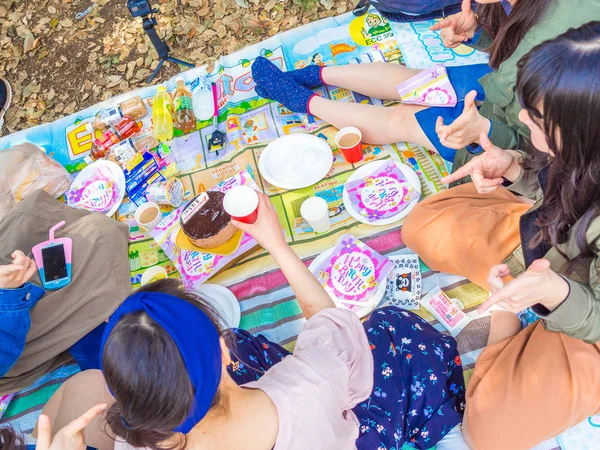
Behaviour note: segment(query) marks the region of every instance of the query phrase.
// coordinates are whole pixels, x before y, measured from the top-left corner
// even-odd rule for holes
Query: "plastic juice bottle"
[[[139,132],[141,128],[139,124],[129,116],[125,116],[113,125],[109,125],[100,138],[93,141],[93,146],[89,156],[92,161],[103,159],[107,157],[111,147]]]
[[[183,134],[187,134],[193,132],[196,128],[196,118],[193,109],[192,97],[190,91],[186,89],[185,82],[181,77],[176,79],[177,86],[174,96],[175,128],[179,130]]]
[[[159,86],[154,97],[152,119],[153,119],[154,135],[159,141],[164,142],[171,140],[173,137],[173,127],[172,112],[173,110],[170,97],[164,86]]]

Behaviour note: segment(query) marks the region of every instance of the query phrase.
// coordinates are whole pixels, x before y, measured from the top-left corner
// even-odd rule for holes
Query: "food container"
[[[178,178],[173,178],[168,180],[149,185],[146,191],[146,198],[149,202],[153,202],[163,206],[169,206],[178,207],[183,203],[184,189],[182,182]]]

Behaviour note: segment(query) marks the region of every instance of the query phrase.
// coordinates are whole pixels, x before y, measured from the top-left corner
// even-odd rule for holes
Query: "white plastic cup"
[[[301,215],[308,223],[312,227],[314,232],[321,233],[328,231],[330,227],[329,207],[328,206],[327,201],[320,197],[315,196],[309,198],[302,203],[300,210]]]
[[[153,266],[145,271],[142,275],[141,282],[141,286],[144,286],[152,282],[168,278],[168,274],[165,268],[161,266]]]
[[[138,207],[135,213],[135,221],[142,227],[148,231],[152,231],[162,220],[162,215],[159,207],[156,203],[152,202],[146,202]],[[146,216],[150,217],[152,218],[146,221]],[[148,213],[144,214],[146,212]]]
[[[225,210],[233,219],[243,223],[252,224],[256,222],[258,215],[258,203],[259,199],[256,191],[248,186],[243,185],[234,187],[227,191],[223,200],[223,206]]]

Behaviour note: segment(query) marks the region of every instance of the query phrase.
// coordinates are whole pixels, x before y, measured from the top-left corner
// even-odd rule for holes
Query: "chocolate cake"
[[[208,191],[200,194],[190,201],[181,214],[180,221],[182,229],[185,234],[194,245],[206,249],[214,248],[219,246],[231,239],[238,229],[231,224],[231,216],[223,209],[223,199],[225,194],[217,191]]]

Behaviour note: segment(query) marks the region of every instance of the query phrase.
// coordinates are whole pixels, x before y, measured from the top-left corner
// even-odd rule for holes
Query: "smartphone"
[[[43,273],[44,279],[43,281],[45,285],[52,284],[57,287],[62,287],[64,280],[68,279],[69,277],[65,254],[64,245],[62,244],[55,244],[41,249],[43,264]]]
[[[71,264],[72,242],[71,238],[55,238],[54,234],[55,226],[50,233],[50,239],[33,247],[32,252],[35,258],[42,284],[45,289],[52,290],[59,289],[67,285],[71,282]],[[65,224],[62,221],[59,225]]]

